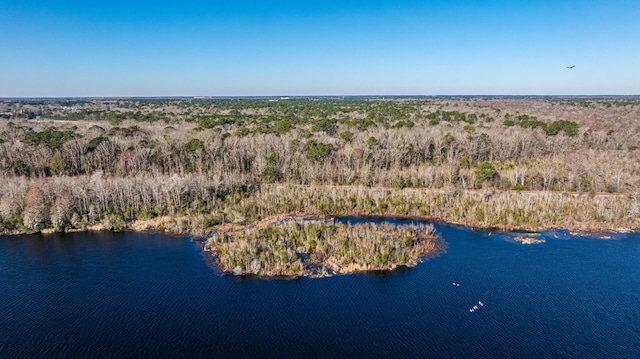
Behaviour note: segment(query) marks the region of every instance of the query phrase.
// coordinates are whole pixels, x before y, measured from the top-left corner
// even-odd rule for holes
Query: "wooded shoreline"
[[[264,99],[0,99],[0,234],[92,230],[155,230],[205,237],[212,233],[234,233],[277,217],[318,217],[344,215],[424,219],[475,228],[508,231],[570,230],[589,233],[640,231],[640,97],[553,98],[435,97],[431,98],[304,98],[275,101]]]
[[[369,202],[370,206],[365,209],[333,203],[333,209],[325,203],[332,202],[342,194],[347,198],[350,193],[359,196],[368,195],[367,201],[397,202],[398,198],[416,200],[422,196],[428,199],[435,197],[440,199],[465,198],[458,201],[465,205],[474,205],[483,208],[491,207],[488,201],[486,206],[480,206],[486,197],[501,196],[500,202],[510,202],[533,206],[542,199],[561,198],[568,202],[563,203],[565,210],[568,203],[573,203],[573,211],[590,209],[594,211],[603,206],[610,212],[614,210],[610,203],[627,204],[621,209],[638,210],[638,195],[630,194],[618,194],[560,193],[544,191],[491,191],[437,190],[408,188],[401,190],[386,188],[376,188],[333,186],[266,185],[266,190],[255,192],[263,198],[246,197],[241,207],[251,206],[251,202],[262,202],[277,195],[277,202],[289,202],[297,209],[293,211],[278,211],[278,205],[270,209],[254,207],[255,213],[238,213],[240,203],[231,206],[225,219],[225,210],[219,208],[208,213],[163,215],[123,221],[114,227],[108,216],[92,224],[75,228],[42,228],[37,231],[25,229],[1,230],[0,235],[13,235],[39,232],[48,233],[55,232],[93,230],[116,230],[155,231],[200,237],[213,233],[234,233],[254,226],[261,227],[278,221],[331,216],[336,217],[342,216],[401,219],[411,219],[455,225],[479,230],[484,229],[502,231],[521,231],[536,232],[554,230],[589,233],[624,233],[640,231],[640,218],[630,216],[624,221],[598,221],[604,218],[620,218],[621,211],[595,216],[590,220],[580,220],[571,217],[559,218],[560,214],[550,212],[559,221],[551,222],[527,221],[527,218],[513,217],[519,211],[506,208],[509,216],[496,217],[492,220],[478,220],[475,210],[467,211],[465,217],[456,212],[448,212],[444,209],[429,216],[421,206],[405,206],[401,204],[397,207],[388,203],[378,206]],[[288,198],[281,193],[299,193],[295,198]],[[310,194],[311,198],[302,201],[299,194]],[[578,217],[586,218],[583,212]],[[467,202],[475,198],[475,202]],[[447,216],[447,212],[455,216]]]
[[[446,246],[446,238],[439,239],[432,229],[407,234],[400,230],[372,225],[365,230],[355,230],[321,223],[313,230],[304,222],[310,218],[363,217],[379,220],[387,218],[420,221],[426,223],[438,222],[477,230],[538,232],[552,230],[565,230],[582,235],[606,236],[601,234],[638,231],[640,227],[639,218],[629,214],[638,210],[638,197],[630,194],[571,194],[567,193],[476,190],[472,191],[448,190],[372,188],[349,186],[307,186],[278,184],[259,186],[247,192],[231,192],[207,210],[190,214],[179,213],[127,220],[116,214],[108,214],[90,224],[64,228],[39,228],[42,233],[100,230],[128,230],[142,232],[163,232],[173,235],[188,236],[205,241],[204,250],[212,256],[213,262],[222,272],[237,275],[257,275],[261,277],[321,277],[365,271],[389,270],[402,266],[414,266],[424,258],[435,255]],[[1,235],[34,233],[24,230],[2,231]],[[342,240],[330,239],[336,231],[343,233]],[[539,213],[532,212],[537,208],[545,209]],[[543,222],[549,218],[556,222]],[[316,249],[316,241],[322,244]]]

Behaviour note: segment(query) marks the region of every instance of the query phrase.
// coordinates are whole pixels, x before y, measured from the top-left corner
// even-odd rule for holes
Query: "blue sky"
[[[133,96],[239,96],[262,95],[498,95],[553,95],[640,94],[640,1],[402,1],[179,1],[62,1],[0,0],[0,97]]]

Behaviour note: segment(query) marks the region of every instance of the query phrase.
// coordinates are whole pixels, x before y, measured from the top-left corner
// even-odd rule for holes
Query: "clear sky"
[[[640,94],[640,1],[636,0],[442,1],[336,1],[332,0],[284,1],[153,1],[89,0],[67,1],[0,0],[0,97],[115,96],[239,96],[262,95],[497,95],[554,95]]]

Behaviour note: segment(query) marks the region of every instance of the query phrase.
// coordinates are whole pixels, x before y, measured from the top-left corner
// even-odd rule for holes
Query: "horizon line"
[[[557,97],[582,98],[617,97],[640,97],[640,93],[636,94],[592,94],[588,95],[556,94],[548,94],[544,95],[538,94],[493,94],[489,95],[477,94],[454,94],[423,95],[411,94],[413,95],[392,94],[373,94],[351,95],[341,95],[337,94],[329,95],[228,95],[171,95],[149,96],[144,95],[126,96],[19,96],[0,96],[0,100],[17,100],[38,99],[42,100],[69,99],[268,99],[282,99],[329,98],[416,98],[433,98],[444,97],[479,98],[483,97],[506,98],[510,97],[515,98],[529,97],[534,98]]]

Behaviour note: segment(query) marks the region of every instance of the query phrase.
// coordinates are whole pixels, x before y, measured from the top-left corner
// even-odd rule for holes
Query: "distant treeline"
[[[196,174],[237,178],[249,182],[268,182],[378,185],[401,187],[446,187],[479,188],[486,185],[501,189],[613,192],[631,192],[637,190],[640,180],[640,163],[624,155],[625,143],[609,133],[587,133],[577,136],[579,130],[572,122],[560,121],[547,125],[530,118],[516,120],[521,129],[503,129],[462,124],[454,126],[423,126],[400,128],[378,127],[365,131],[334,124],[335,128],[315,127],[285,134],[242,134],[240,128],[234,136],[216,131],[189,131],[173,128],[152,131],[140,125],[101,127],[95,125],[83,132],[74,127],[59,129],[50,127],[37,131],[16,125],[9,125],[0,144],[0,175],[5,177],[18,176],[38,177],[60,175],[71,176],[90,175],[98,171],[113,176],[135,176],[141,173],[172,175]]]

